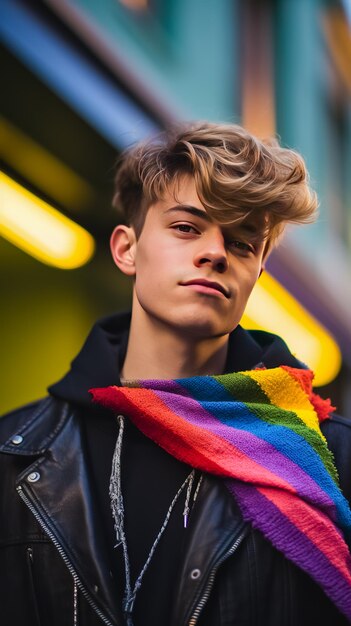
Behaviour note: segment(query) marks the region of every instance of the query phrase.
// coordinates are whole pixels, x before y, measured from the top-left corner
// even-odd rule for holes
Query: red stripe
[[[312,383],[314,375],[311,370],[298,369],[287,366],[279,366],[290,375],[290,377],[296,381],[307,395],[317,415],[320,422],[324,421],[330,417],[331,413],[336,410],[336,407],[331,404],[330,398],[324,399],[313,392]]]
[[[351,585],[351,557],[347,546],[342,537],[330,519],[319,510],[315,510],[305,502],[296,496],[292,505],[291,494],[283,492],[277,493],[272,489],[262,487],[256,489],[276,506],[279,511],[298,529],[305,535]]]
[[[295,489],[287,482],[258,463],[254,461],[240,450],[222,438],[196,425],[190,423],[176,414],[151,390],[138,388],[137,394],[134,388],[125,388],[111,387],[103,390],[93,390],[94,399],[121,413],[126,413],[138,428],[146,435],[166,450],[169,454],[186,463],[207,472],[237,479],[246,482],[277,487],[296,493]]]

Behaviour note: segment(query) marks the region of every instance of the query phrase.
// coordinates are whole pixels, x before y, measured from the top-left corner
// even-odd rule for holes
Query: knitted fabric
[[[209,376],[170,380],[131,381],[124,387],[111,387],[91,390],[94,401],[128,416],[140,430],[176,458],[200,470],[222,477],[241,508],[244,519],[260,530],[267,539],[289,559],[306,572],[316,581],[339,609],[351,621],[351,557],[343,535],[349,535],[351,528],[351,511],[338,486],[338,480],[332,457],[319,426],[320,421],[326,419],[333,408],[328,400],[323,400],[312,392],[312,372],[283,366],[273,369],[254,370],[218,376]]]

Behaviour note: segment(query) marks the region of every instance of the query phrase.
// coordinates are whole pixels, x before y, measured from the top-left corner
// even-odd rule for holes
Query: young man
[[[314,216],[317,200],[309,188],[304,163],[296,153],[273,144],[264,144],[238,126],[201,123],[173,129],[154,140],[137,146],[123,155],[117,171],[115,205],[124,213],[124,223],[116,226],[111,239],[112,254],[118,268],[133,279],[132,313],[113,316],[96,324],[67,376],[50,388],[48,398],[16,411],[0,421],[2,518],[0,532],[0,609],[5,626],[69,625],[200,626],[301,626],[326,622],[338,626],[351,621],[351,561],[346,542],[349,537],[351,514],[345,497],[350,498],[351,429],[347,419],[329,415],[331,406],[312,394],[310,375],[277,335],[243,330],[239,324],[250,293],[263,269],[270,250],[288,222],[309,222]],[[338,479],[324,435],[336,460]]]

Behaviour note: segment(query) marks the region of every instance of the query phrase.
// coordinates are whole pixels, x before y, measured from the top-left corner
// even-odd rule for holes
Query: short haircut
[[[293,150],[281,147],[277,140],[261,141],[239,125],[198,122],[173,126],[153,138],[129,148],[120,157],[117,168],[113,205],[121,212],[123,221],[134,228],[137,236],[141,233],[148,207],[153,203],[162,199],[165,193],[176,189],[185,174],[194,177],[198,197],[211,218],[222,225],[239,224],[249,219],[265,224],[264,235],[267,239],[267,249],[273,245],[287,223],[308,223],[314,221],[318,204],[315,192],[311,190],[307,171],[303,158]]]

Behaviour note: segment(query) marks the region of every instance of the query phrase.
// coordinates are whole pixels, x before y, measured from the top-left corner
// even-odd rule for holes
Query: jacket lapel
[[[90,604],[105,622],[115,626],[123,623],[117,595],[117,585],[114,586],[109,566],[110,561],[98,509],[89,478],[87,459],[79,421],[73,411],[63,403],[51,399],[43,403],[41,411],[17,433],[13,433],[4,448],[13,453],[37,458],[17,478],[17,491],[35,516],[40,525],[56,546],[80,589]],[[36,428],[39,418],[41,429]],[[40,440],[36,437],[39,430],[41,434]]]
[[[198,604],[206,601],[206,590],[210,591],[211,579],[217,568],[229,555],[233,546],[241,541],[248,532],[248,528],[234,500],[230,495],[222,481],[206,474],[195,505],[190,517],[189,525],[187,529],[185,544],[183,550],[185,556],[179,576],[178,583],[175,587],[174,606],[174,612],[171,626],[178,626],[189,623]]]

